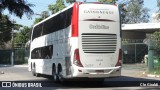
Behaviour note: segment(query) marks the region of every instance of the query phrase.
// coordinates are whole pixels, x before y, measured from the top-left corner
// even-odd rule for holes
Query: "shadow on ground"
[[[10,88],[6,89],[5,87],[5,90],[46,90],[44,89],[49,90],[57,90],[62,89],[60,90],[64,89],[71,90],[79,89],[77,90],[81,89],[94,90],[100,89],[98,90],[160,90],[157,88],[160,88],[160,87],[152,87],[154,86],[150,87],[140,87],[140,84],[154,83],[158,83],[158,85],[160,85],[160,81],[156,80],[149,79],[137,78],[125,76],[123,76],[116,78],[112,78],[106,79],[104,83],[99,84],[99,83],[95,81],[96,82],[90,81],[91,82],[85,81],[70,81],[63,84],[59,83],[55,83],[49,79],[48,81],[44,80],[40,81],[35,80],[29,81],[15,81],[13,82],[28,83],[42,83],[42,87],[44,88],[16,88],[8,89]],[[136,89],[132,87],[134,87],[139,87]],[[0,88],[1,89],[3,88]],[[4,87],[3,89],[4,90]]]
[[[66,87],[75,87],[79,88],[79,87],[83,88],[82,87],[92,88],[96,87],[94,88],[101,87],[135,87],[139,86],[138,87],[143,84],[155,84],[153,83],[160,85],[160,81],[158,80],[149,79],[139,78],[124,76],[123,76],[116,78],[112,78],[106,79],[104,83],[100,83],[95,81],[95,82],[79,81],[80,82],[75,81],[66,83],[63,85]]]
[[[140,85],[145,84],[156,84],[160,85],[160,81],[159,80],[151,79],[139,78],[124,76],[120,76],[122,77],[113,78],[109,78],[105,79],[104,83],[99,82],[95,81],[82,81],[84,80],[80,81],[68,81],[64,83],[59,83],[61,82],[57,83],[53,82],[51,79],[45,80],[41,80],[43,81],[38,80],[26,81],[29,82],[35,83],[37,82],[42,83],[42,86],[45,87],[49,87],[64,88],[95,88],[102,87],[100,88],[105,87],[103,88],[108,87],[140,87]],[[20,82],[24,82],[22,81],[17,81]],[[157,86],[156,87],[157,89]]]

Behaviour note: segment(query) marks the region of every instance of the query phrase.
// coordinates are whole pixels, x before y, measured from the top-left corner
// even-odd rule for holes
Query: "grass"
[[[147,73],[149,74],[160,75],[160,66],[156,66],[158,67],[155,67],[153,71]]]

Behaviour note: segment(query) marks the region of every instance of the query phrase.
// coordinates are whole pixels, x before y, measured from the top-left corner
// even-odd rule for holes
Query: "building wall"
[[[131,31],[122,31],[122,39],[145,39],[146,37],[146,33],[145,32]]]
[[[140,63],[144,58],[144,57],[148,52],[148,47],[144,42],[145,37],[146,39],[146,34],[149,33],[154,33],[155,31],[159,31],[160,27],[160,23],[141,23],[137,24],[123,24],[122,27],[122,48],[124,52],[123,53],[123,63]]]

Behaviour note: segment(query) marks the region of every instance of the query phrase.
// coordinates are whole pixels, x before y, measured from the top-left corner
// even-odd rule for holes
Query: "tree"
[[[18,33],[16,33],[14,40],[14,42],[16,46],[22,46],[20,45],[24,44],[29,40],[30,32],[31,29],[29,27],[25,26],[24,26],[22,30]]]
[[[66,0],[66,3],[72,3],[76,2],[76,0]]]
[[[1,48],[6,48],[6,44],[7,45],[9,45],[7,47],[12,47],[10,46],[9,46],[11,42],[10,43],[11,37],[12,28],[14,30],[19,30],[20,27],[22,27],[22,25],[14,24],[15,22],[16,21],[12,22],[11,22],[9,17],[6,15],[2,15],[0,19],[0,44]]]
[[[9,14],[14,14],[19,17],[21,18],[25,13],[29,19],[31,15],[33,15],[34,12],[33,11],[30,7],[33,7],[34,5],[29,3],[25,0],[0,0],[0,16],[2,16],[2,12],[6,9],[9,9],[7,10],[11,13]]]
[[[34,22],[34,24],[35,24],[50,16],[48,11],[44,11],[40,14],[36,14],[41,16],[39,17],[41,18],[36,18]]]
[[[158,11],[160,11],[160,0],[157,0],[157,3]]]
[[[148,8],[144,8],[143,5],[144,5],[144,1],[142,0],[131,0],[127,3],[129,4],[126,6],[127,13],[126,11],[125,23],[133,24],[134,23],[147,23],[149,20],[149,13],[148,15],[149,9]]]
[[[153,42],[151,42],[153,46],[152,50],[153,48],[154,52],[154,55],[160,57],[160,31],[157,31],[152,34],[146,34],[146,38],[148,46],[150,43],[151,40]]]
[[[2,48],[3,48],[7,47],[4,45],[10,45],[8,44],[12,42],[8,42],[11,40],[11,34],[12,28],[15,29],[20,29],[18,28],[22,26],[21,25],[15,24],[14,24],[15,22],[10,21],[9,17],[7,15],[3,15],[3,11],[6,10],[8,10],[10,14],[12,14],[20,18],[22,18],[22,17],[25,13],[27,17],[30,18],[32,17],[30,16],[34,13],[33,11],[30,7],[34,6],[34,5],[29,3],[25,0],[0,0],[0,43]]]
[[[158,9],[157,13],[156,13],[154,18],[159,21],[160,19],[160,12],[159,14],[160,10],[160,0],[157,0],[157,5]]]
[[[108,3],[117,3],[115,2],[119,0],[117,0],[98,0],[99,2]]]
[[[63,0],[57,0],[56,3],[57,4],[51,5],[53,4],[48,5],[48,8],[52,13],[53,14],[65,8],[66,7]]]
[[[0,19],[0,38],[1,44],[4,42],[8,42],[11,38],[11,32],[13,25],[11,21],[10,21],[8,16],[6,15],[2,15]]]

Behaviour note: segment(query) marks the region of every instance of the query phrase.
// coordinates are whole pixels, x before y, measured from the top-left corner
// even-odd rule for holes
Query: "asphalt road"
[[[38,77],[32,76],[31,71],[30,73],[27,69],[27,67],[20,67],[14,66],[16,67],[0,67],[0,81],[6,82],[11,81],[12,85],[14,83],[41,83],[42,88],[0,88],[0,90],[45,90],[43,89],[50,90],[62,90],[66,89],[71,90],[158,90],[160,89],[160,85],[159,80],[158,82],[156,81],[160,78],[151,78],[135,76],[131,76],[133,75],[138,72],[142,72],[143,70],[138,69],[134,69],[132,70],[128,68],[123,68],[122,71],[122,76],[117,78],[107,78],[103,84],[100,84],[100,85],[95,82],[69,82],[65,84],[54,83],[53,81],[45,76],[41,77]],[[156,86],[157,82],[158,83],[158,86]],[[155,86],[151,86],[151,85],[155,85]],[[133,72],[134,74],[132,74]]]
[[[47,78],[40,77],[36,77],[32,76],[32,73],[28,71],[28,70],[27,66],[15,66],[13,67],[7,66],[3,67],[0,67],[0,73],[1,71],[0,77],[0,81],[35,81],[39,80],[39,81],[43,80],[47,80]],[[4,75],[3,73],[4,71]]]

